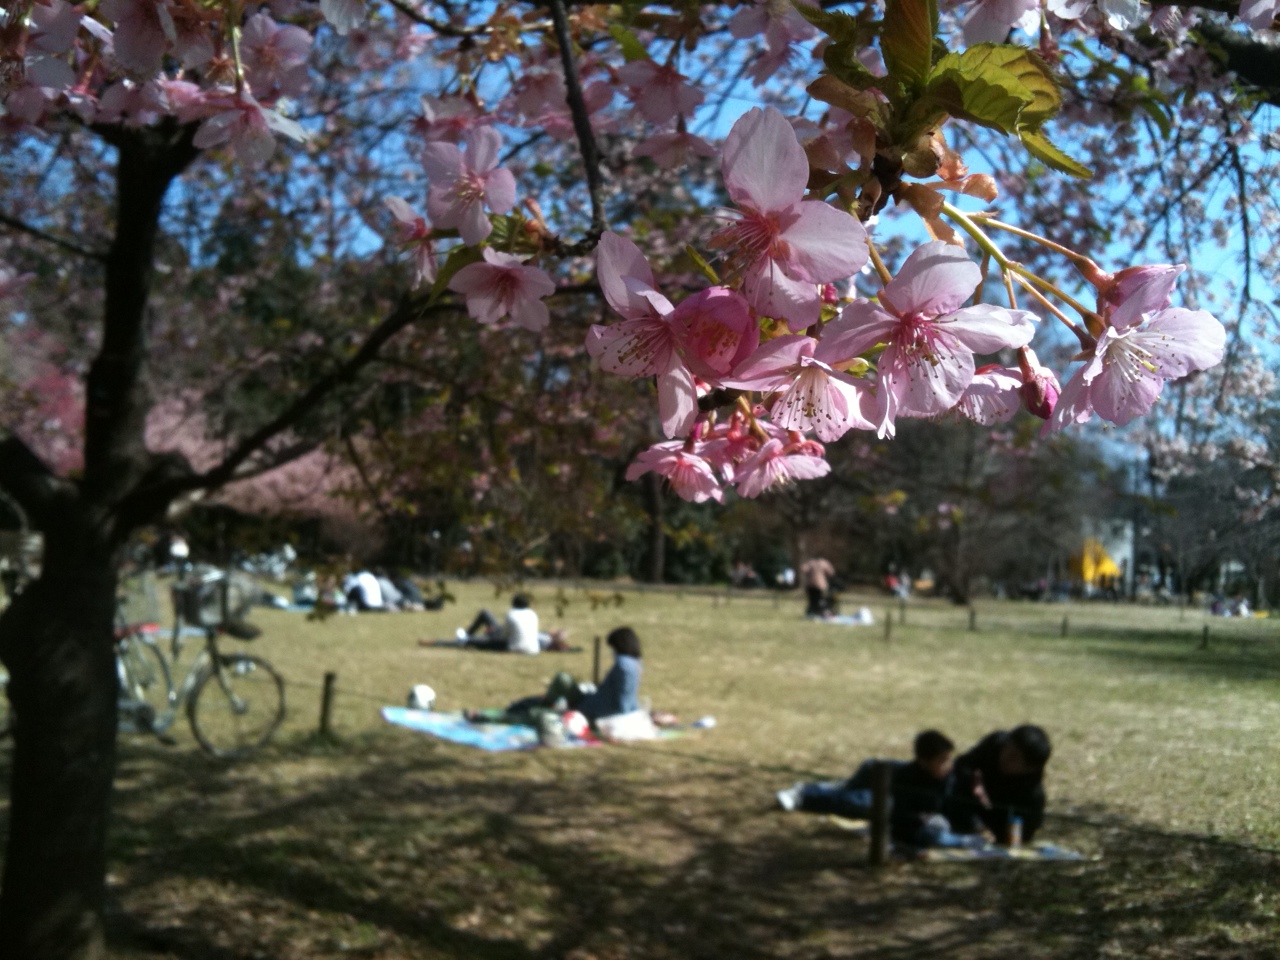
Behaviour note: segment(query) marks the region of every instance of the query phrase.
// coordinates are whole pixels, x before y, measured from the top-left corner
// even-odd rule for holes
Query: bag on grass
[[[657,735],[657,730],[648,711],[641,709],[629,712],[600,718],[596,721],[596,729],[602,739],[613,742],[655,739]]]

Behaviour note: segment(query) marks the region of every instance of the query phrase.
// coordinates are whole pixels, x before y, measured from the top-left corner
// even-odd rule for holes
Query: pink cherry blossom
[[[113,84],[102,93],[95,118],[96,122],[109,124],[118,123],[131,127],[140,127],[154,124],[166,111],[167,103],[162,90],[153,80],[141,85],[126,79]]]
[[[671,66],[658,64],[650,59],[637,59],[626,64],[617,71],[618,78],[627,89],[627,95],[634,102],[636,109],[648,122],[660,126],[667,124],[678,116],[690,116],[706,97],[703,93],[687,83],[688,79]]]
[[[712,243],[726,248],[744,277],[743,292],[754,309],[767,316],[785,319],[794,332],[818,322],[821,304],[818,285],[843,280],[857,272],[868,259],[865,230],[854,217],[822,201],[803,201],[808,179],[809,163],[792,127],[776,109],[752,108],[735,123],[724,143],[722,169],[726,188],[741,212],[725,211],[731,224],[714,237]]]
[[[241,41],[241,55],[248,81],[256,96],[262,98],[281,96],[296,97],[305,91],[309,83],[307,63],[312,41],[310,34],[300,27],[279,24],[262,12],[250,17],[244,28]]]
[[[427,198],[428,211],[437,228],[457,227],[466,245],[475,246],[489,236],[493,228],[484,211],[485,204],[495,213],[506,214],[515,206],[515,180],[510,170],[497,166],[502,137],[497,131],[486,126],[470,129],[465,137],[466,154],[455,144],[444,142],[430,142],[422,150],[422,162],[432,183]]]
[[[365,5],[364,0],[321,0],[320,5],[321,11],[324,17],[334,28],[338,34],[345,35],[363,21],[365,16]]]
[[[879,295],[879,304],[863,299],[854,300],[823,333],[832,355],[848,360],[882,343],[887,345],[877,362],[879,416],[878,436],[892,436],[897,415],[925,417],[943,414],[957,404],[975,373],[974,354],[991,354],[1007,347],[1022,347],[1031,341],[1035,331],[1032,314],[983,304],[966,308],[962,306],[981,282],[981,271],[960,248],[935,240],[916,249]]]
[[[221,104],[223,109],[202,123],[193,140],[195,147],[205,149],[225,143],[232,146],[240,160],[250,167],[259,166],[267,161],[275,150],[275,132],[299,141],[307,140],[307,133],[300,125],[274,110],[262,107],[247,89],[224,98]]]
[[[674,329],[679,349],[688,368],[701,379],[712,381],[728,373],[755,351],[759,343],[759,326],[744,298],[735,292],[722,287],[713,287],[694,294],[683,300],[667,318]]]
[[[550,107],[532,121],[529,125],[541,129],[555,140],[570,140],[576,136],[572,116],[566,100],[562,99],[559,103]],[[614,87],[606,81],[594,81],[586,86],[583,91],[583,99],[589,119],[595,132],[599,133],[611,127],[612,123],[601,123],[596,116],[611,104],[615,93]]]
[[[804,19],[789,0],[760,0],[755,5],[742,7],[729,22],[729,31],[734,38],[743,39],[763,33],[766,39],[766,53],[755,58],[748,71],[756,86],[760,86],[795,56],[794,44],[811,39],[817,35],[817,30]]]
[[[651,158],[660,168],[669,169],[685,165],[695,156],[709,158],[715,156],[715,149],[705,140],[687,132],[678,131],[654,134],[636,146],[632,152],[633,156]]]
[[[778,438],[769,439],[753,456],[740,463],[736,471],[738,495],[751,499],[771,489],[800,479],[814,479],[830,474],[831,466],[825,459],[823,446],[813,441],[800,440],[789,444]]]
[[[490,324],[509,314],[518,325],[534,331],[543,330],[549,324],[549,312],[542,299],[555,292],[555,283],[542,269],[524,264],[519,257],[485,247],[482,252],[484,262],[471,264],[459,270],[449,282],[448,288],[465,296],[468,313],[479,323]]]
[[[471,128],[485,122],[483,113],[471,99],[460,95],[448,95],[440,97],[424,96],[420,98],[422,116],[411,123],[411,128],[425,142],[443,140],[460,143]]]
[[[1183,266],[1161,265],[1130,268],[1106,279],[1099,291],[1099,308],[1105,326],[1094,347],[1084,355],[1084,364],[1064,386],[1052,416],[1045,425],[1045,432],[1061,429],[1070,423],[1085,423],[1095,411],[1101,418],[1122,426],[1151,409],[1166,382],[1220,363],[1225,345],[1225,329],[1219,321],[1206,311],[1170,307],[1170,294]]]
[[[126,69],[141,75],[154,74],[160,67],[165,53],[177,40],[177,29],[167,3],[163,0],[103,0],[99,8],[104,15],[115,23],[113,47],[115,59]]]
[[[48,6],[37,4],[31,8],[25,63],[25,77],[30,84],[47,88],[61,89],[73,86],[76,80],[75,73],[67,62],[64,55],[74,43],[83,16],[79,9],[61,0],[53,0]]]
[[[1035,30],[1039,22],[1039,0],[979,0],[971,8],[963,23],[963,36],[965,45],[970,46],[980,43],[1003,43],[1011,30],[1016,27],[1027,32]]]
[[[633,243],[611,232],[605,232],[597,248],[597,276],[607,301],[625,320],[608,326],[592,325],[585,342],[588,352],[606,371],[629,377],[657,377],[660,416],[666,436],[684,436],[693,426],[698,413],[696,387],[693,376],[681,358],[677,331],[668,318],[673,309],[669,301],[655,289],[652,271],[642,253]]]
[[[989,364],[977,369],[970,383],[953,409],[955,414],[982,425],[988,426],[1011,419],[1020,407],[1019,389],[1024,385],[1018,368],[1009,368],[996,364]]]
[[[1239,11],[1239,19],[1252,29],[1258,31],[1269,30],[1277,15],[1280,10],[1280,2],[1276,0],[1241,0]]]
[[[631,482],[646,473],[651,472],[667,477],[673,490],[683,499],[697,503],[706,502],[709,498],[722,503],[723,492],[709,463],[702,457],[686,449],[686,441],[677,440],[658,443],[640,453],[627,470],[626,479]]]
[[[384,199],[384,204],[397,220],[399,228],[399,239],[402,244],[412,246],[414,265],[413,284],[415,288],[435,282],[437,272],[434,245],[432,240],[431,230],[425,219],[414,211],[405,200],[397,196],[389,196]]]
[[[724,386],[739,389],[778,393],[768,415],[781,428],[803,432],[812,430],[823,441],[834,441],[851,429],[873,429],[874,425],[864,416],[862,408],[867,399],[864,386],[854,377],[833,367],[834,360],[825,338],[821,343],[805,335],[786,335],[766,342],[722,381]]]

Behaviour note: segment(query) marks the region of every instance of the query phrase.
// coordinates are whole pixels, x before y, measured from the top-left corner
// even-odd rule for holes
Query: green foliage
[[[1065,153],[1041,133],[1023,132],[1019,139],[1031,154],[1051,168],[1081,179],[1092,179],[1093,171]]]
[[[648,58],[648,53],[643,44],[632,31],[622,24],[614,23],[609,26],[609,32],[617,43],[626,61],[644,60]]]
[[[937,0],[887,0],[881,34],[881,50],[888,73],[913,95],[919,93],[930,78],[934,45],[938,24]]]

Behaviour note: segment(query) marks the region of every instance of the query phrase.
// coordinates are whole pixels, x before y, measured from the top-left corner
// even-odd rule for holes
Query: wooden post
[[[1209,648],[1210,631],[1209,625],[1205,624],[1203,627],[1202,637],[1201,641],[1200,648],[1206,650]]]
[[[907,604],[905,598],[900,599],[899,612],[899,624],[905,624],[906,620],[906,610]]]
[[[888,859],[890,834],[889,827],[889,816],[891,785],[893,768],[891,764],[883,761],[878,761],[872,771],[872,799],[868,861],[870,866],[882,866]]]
[[[594,638],[593,653],[592,682],[598,685],[600,680],[601,642],[601,637],[597,634]]]
[[[968,626],[969,631],[976,631],[977,627],[976,614],[976,610],[971,606],[969,607]]]
[[[887,643],[891,642],[892,626],[892,609],[887,607],[886,611],[885,620],[884,641]]]
[[[332,737],[331,715],[336,683],[336,672],[326,672],[324,676],[319,726],[319,734],[323,737]]]
[[[1069,628],[1069,616],[1064,615],[1061,627],[1061,636],[1065,638],[1068,636]]]

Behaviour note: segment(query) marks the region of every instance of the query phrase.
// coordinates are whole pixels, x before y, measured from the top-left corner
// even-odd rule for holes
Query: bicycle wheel
[[[117,645],[117,661],[122,704],[120,725],[128,732],[153,732],[166,729],[172,722],[174,713],[172,701],[173,691],[169,666],[158,646],[149,636],[135,631],[125,636]]]
[[[188,717],[195,737],[205,751],[216,757],[233,758],[242,756],[266,744],[285,716],[284,681],[268,662],[256,656],[234,654],[219,656],[205,668],[193,691],[187,707]]]

